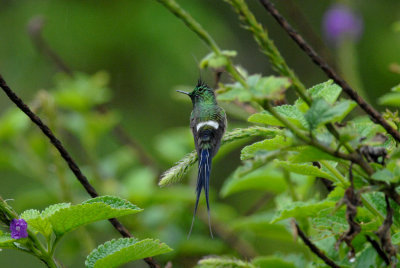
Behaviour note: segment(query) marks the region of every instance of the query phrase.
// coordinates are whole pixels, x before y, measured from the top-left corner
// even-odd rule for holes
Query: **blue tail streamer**
[[[193,217],[191,227],[188,235],[188,239],[190,237],[194,223],[200,197],[202,189],[204,188],[205,195],[207,207],[209,227],[211,237],[213,238],[213,233],[212,233],[210,216],[209,195],[209,187],[211,167],[212,157],[210,149],[201,149],[199,156],[198,175],[196,191],[196,200]]]

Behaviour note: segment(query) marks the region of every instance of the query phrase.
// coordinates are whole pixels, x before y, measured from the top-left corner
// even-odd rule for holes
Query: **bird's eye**
[[[203,86],[202,88],[199,89],[199,92],[203,92],[204,90]]]

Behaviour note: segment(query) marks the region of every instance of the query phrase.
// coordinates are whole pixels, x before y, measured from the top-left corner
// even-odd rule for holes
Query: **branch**
[[[73,173],[78,180],[85,189],[89,195],[93,198],[98,196],[98,194],[94,187],[91,185],[85,175],[83,174],[78,166],[67,151],[62,144],[60,140],[57,139],[47,125],[34,113],[31,110],[9,87],[6,82],[0,74],[0,86],[12,102],[33,121],[33,123],[37,125],[43,133],[50,141],[55,147],[66,162]],[[116,230],[124,237],[133,237],[126,228],[116,219],[114,218],[109,220]],[[152,268],[158,268],[160,267],[153,258],[150,257],[143,260]]]
[[[341,268],[337,264],[323,253],[316,245],[312,243],[300,228],[296,221],[295,224],[295,225],[297,233],[310,250],[321,259],[329,266],[335,268]]]
[[[370,105],[354,90],[348,85],[346,81],[341,78],[313,49],[303,38],[300,34],[295,31],[293,27],[289,24],[287,20],[283,17],[269,0],[260,0],[261,3],[267,10],[283,28],[288,34],[307,55],[311,58],[313,62],[323,70],[327,76],[335,81],[351,99],[358,103],[358,104],[371,118],[375,122],[379,124],[386,129],[386,131],[394,137],[398,141],[400,141],[400,133],[393,128],[382,116],[378,111],[377,111]]]

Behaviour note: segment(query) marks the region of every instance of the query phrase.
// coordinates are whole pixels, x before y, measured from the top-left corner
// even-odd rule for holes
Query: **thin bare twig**
[[[339,76],[314,50],[303,38],[300,34],[295,31],[293,27],[289,24],[287,20],[283,17],[269,0],[260,0],[261,3],[266,9],[275,19],[303,51],[311,58],[313,62],[323,70],[327,76],[335,81],[351,99],[355,101],[371,118],[375,122],[379,124],[386,129],[387,132],[391,135],[398,141],[400,141],[400,133],[393,128],[382,116],[378,111],[377,111],[370,105],[354,90],[348,85],[346,81]]]
[[[300,228],[296,221],[295,223],[296,231],[297,233],[305,244],[309,247],[311,251],[321,259],[329,266],[335,268],[340,268],[340,266],[338,265],[332,260],[323,253],[316,245],[312,243]]]
[[[32,112],[30,108],[14,93],[0,74],[0,86],[12,102],[33,121],[33,123],[37,125],[43,133],[50,141],[55,147],[66,162],[73,173],[78,180],[85,189],[89,194],[92,198],[99,196],[95,188],[91,185],[86,177],[82,172],[78,166],[65,148],[62,144],[60,140],[57,139],[50,129],[36,114]],[[124,237],[132,237],[131,233],[116,219],[114,218],[109,220],[116,230]],[[143,259],[151,268],[161,268],[152,257]]]

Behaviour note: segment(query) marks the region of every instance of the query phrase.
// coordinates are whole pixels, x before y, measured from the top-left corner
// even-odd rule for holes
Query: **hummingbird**
[[[193,107],[190,118],[190,126],[194,138],[194,142],[198,157],[198,172],[196,192],[196,200],[192,222],[188,237],[190,237],[194,223],[200,197],[203,187],[204,191],[207,207],[210,234],[212,238],[213,236],[211,227],[209,197],[209,188],[211,167],[212,159],[217,152],[220,146],[221,140],[225,132],[227,124],[226,115],[225,111],[217,103],[215,94],[213,89],[211,88],[200,79],[192,92],[187,92],[178,90],[176,91],[188,95],[191,99]]]

